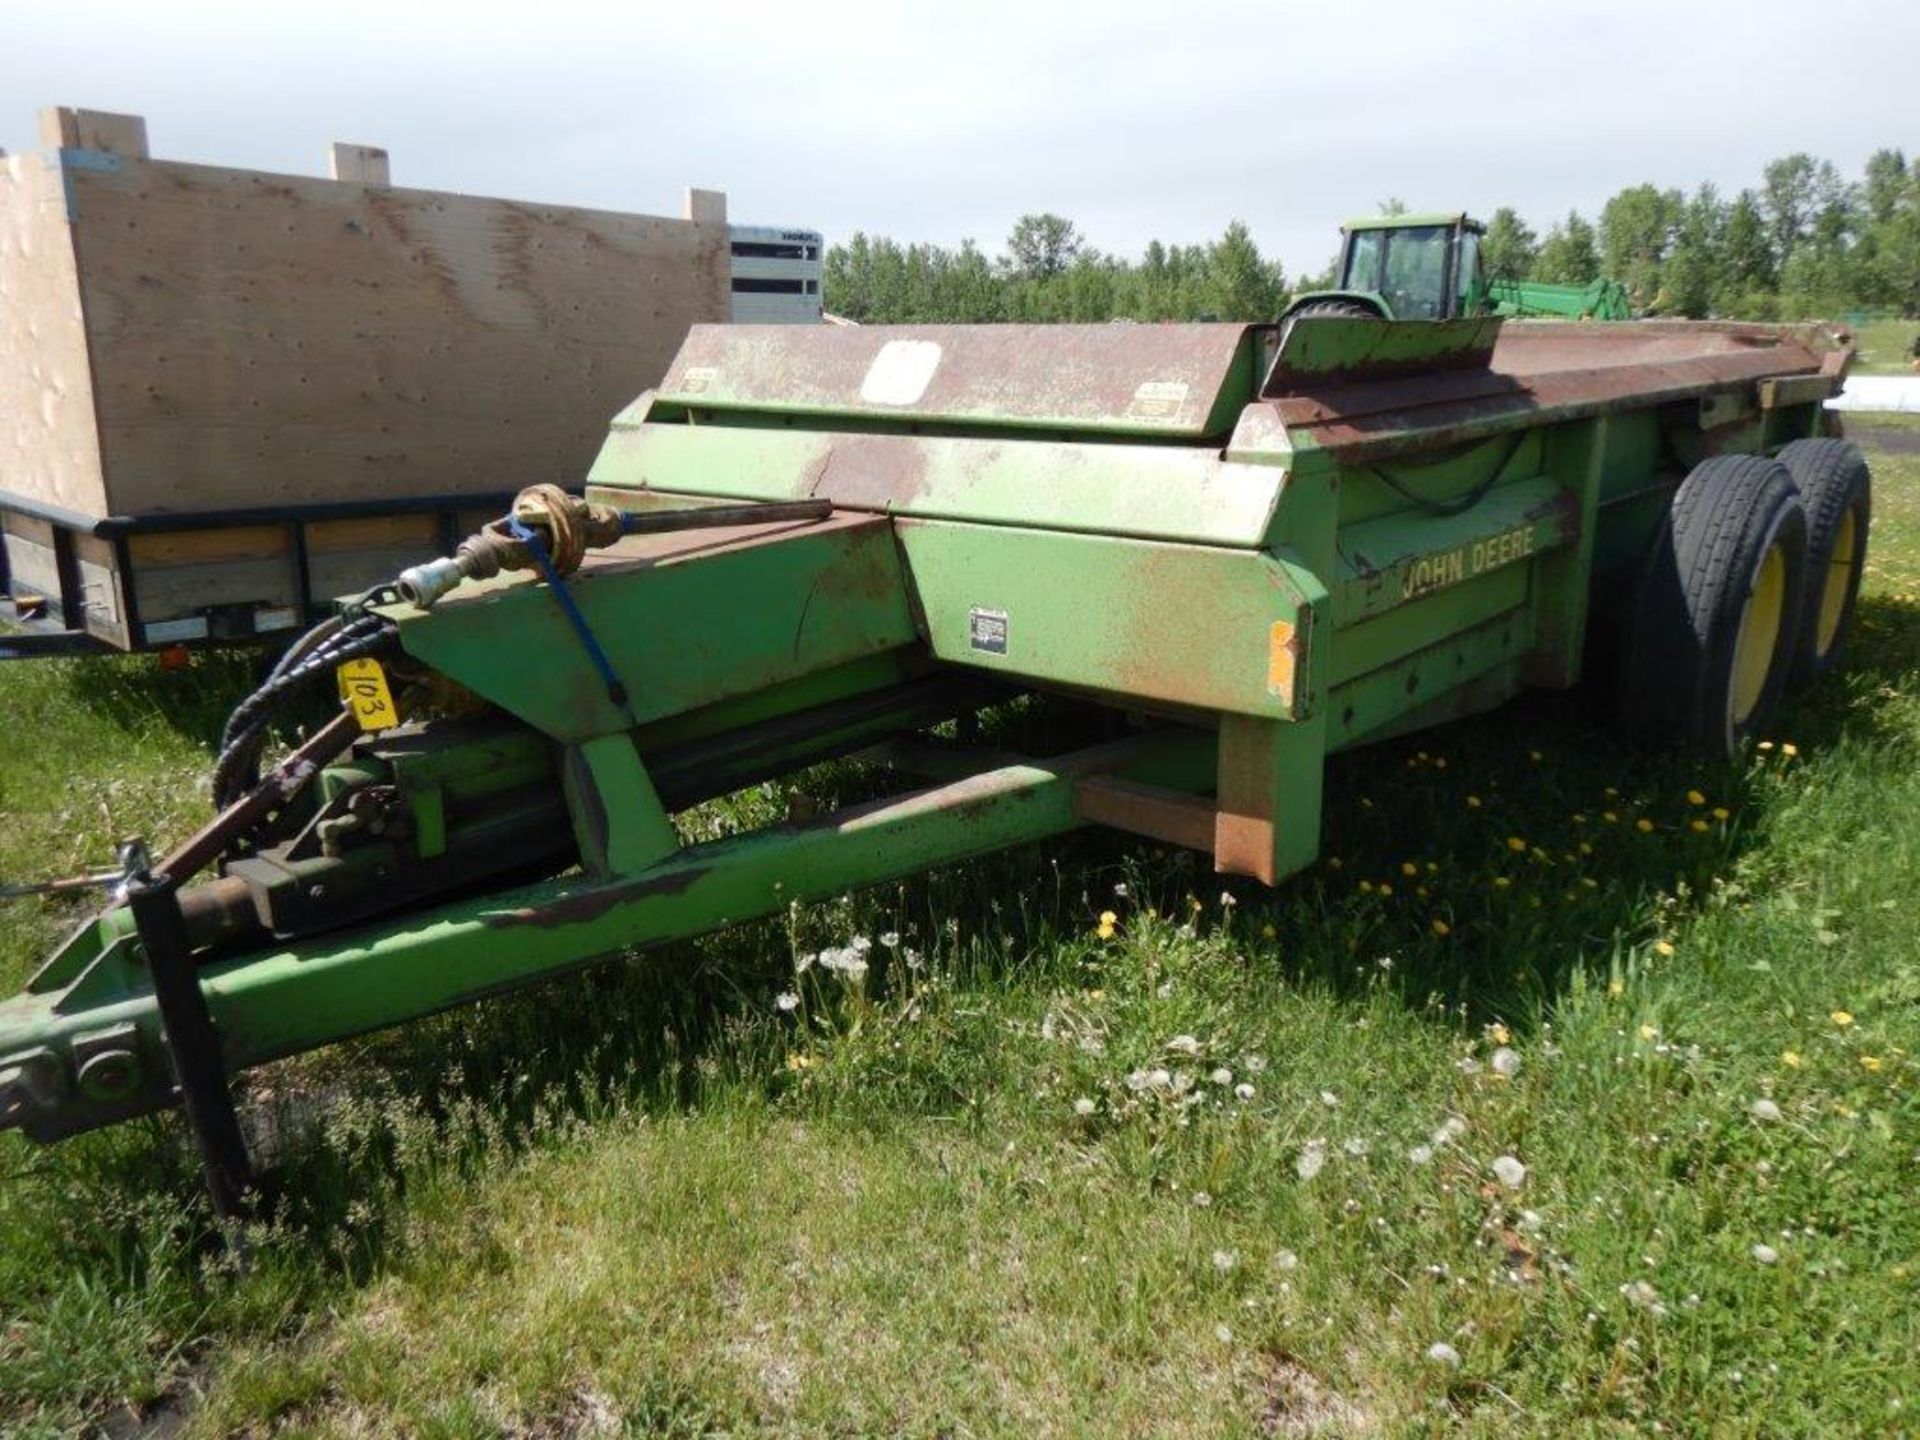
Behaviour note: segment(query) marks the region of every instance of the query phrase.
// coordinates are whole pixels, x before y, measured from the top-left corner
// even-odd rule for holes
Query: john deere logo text
[[[1503,533],[1420,558],[1408,564],[1403,573],[1401,590],[1403,599],[1412,599],[1526,558],[1534,551],[1534,530],[1532,526],[1524,526]]]

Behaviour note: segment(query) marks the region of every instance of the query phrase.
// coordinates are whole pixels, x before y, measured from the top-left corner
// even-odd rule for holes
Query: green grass
[[[1920,457],[1879,457],[1874,552],[1852,668],[1784,712],[1773,745],[1738,768],[1688,767],[1629,754],[1592,725],[1586,696],[1531,698],[1489,718],[1340,760],[1331,771],[1326,862],[1272,895],[1221,883],[1183,857],[1092,836],[939,874],[277,1067],[252,1088],[249,1114],[272,1118],[279,1201],[239,1268],[215,1249],[174,1121],[151,1121],[46,1150],[0,1140],[0,1426],[48,1435],[141,1415],[201,1434],[417,1435],[1611,1433],[1841,1434],[1909,1432],[1920,1386],[1920,1120],[1914,1055],[1920,1050]],[[119,830],[176,834],[205,807],[191,787],[233,671],[158,672],[142,660],[15,668],[0,699],[13,743],[0,753],[0,874],[92,864]],[[16,979],[73,912],[45,905],[0,918],[0,966]],[[858,989],[793,957],[862,934],[877,941]],[[1494,1173],[1503,1155],[1526,1166],[1517,1190]]]
[[[1913,374],[1913,359],[1910,348],[1916,336],[1920,336],[1920,319],[1875,320],[1862,325],[1855,332],[1856,353],[1852,366],[1854,373],[1883,374]]]

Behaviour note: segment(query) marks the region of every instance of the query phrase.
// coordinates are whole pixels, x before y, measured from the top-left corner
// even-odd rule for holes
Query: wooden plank
[[[135,515],[198,509],[510,490],[541,479],[578,484],[617,410],[661,376],[691,323],[725,319],[731,294],[725,226],[162,162],[68,172],[111,513]]]
[[[104,514],[105,497],[78,280],[59,168],[28,154],[0,160],[0,489],[82,513]]]
[[[290,525],[256,525],[130,535],[127,544],[129,559],[140,569],[291,556],[294,549]]]
[[[149,154],[146,120],[138,115],[65,107],[49,107],[40,112],[41,143],[47,150],[78,149],[102,151],[130,159],[146,159]]]
[[[389,153],[384,148],[340,142],[332,142],[329,154],[329,174],[337,181],[383,186],[391,185]]]
[[[75,534],[73,540],[82,613],[81,624],[88,632],[109,643],[124,647],[131,643],[125,625],[124,580],[120,573],[114,548],[109,542],[90,535]]]

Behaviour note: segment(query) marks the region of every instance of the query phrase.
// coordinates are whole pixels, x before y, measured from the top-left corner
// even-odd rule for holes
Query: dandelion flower
[[[1788,1068],[1797,1069],[1802,1067],[1802,1058],[1798,1052],[1792,1050],[1782,1051],[1781,1063]]]
[[[1509,836],[1506,842],[1508,849],[1515,853],[1523,853],[1528,849],[1527,842],[1520,836]]]
[[[776,997],[775,1004],[777,1010],[783,1013],[790,1012],[798,1008],[801,1002],[798,994],[791,992],[783,992]]]
[[[1638,1034],[1643,1041],[1653,1041],[1658,1037],[1659,1031],[1657,1027],[1649,1023],[1644,1023],[1639,1027]]]
[[[1117,916],[1114,911],[1102,911],[1096,930],[1097,937],[1101,939],[1111,939],[1116,932]]]
[[[1236,1251],[1224,1249],[1215,1249],[1212,1254],[1212,1263],[1215,1270],[1222,1274],[1229,1273],[1238,1266],[1240,1257]]]
[[[1391,897],[1393,893],[1393,887],[1388,883],[1383,881],[1379,884],[1378,889],[1379,893],[1384,897]]]
[[[1730,811],[1725,807],[1715,807],[1711,812],[1714,819],[1723,822],[1730,818]]]
[[[1508,1047],[1502,1047],[1495,1050],[1490,1058],[1490,1065],[1494,1073],[1505,1079],[1512,1079],[1521,1069],[1521,1058],[1518,1052]]]
[[[1624,994],[1625,985],[1622,979],[1615,977],[1609,981],[1608,994],[1610,998],[1618,998]]]
[[[1612,810],[1607,810],[1603,812],[1602,817],[1605,823],[1612,824],[1617,823],[1619,819],[1618,813]]]
[[[1311,1181],[1323,1170],[1326,1159],[1326,1144],[1324,1140],[1314,1139],[1304,1143],[1296,1159],[1296,1172],[1301,1181]]]
[[[1707,821],[1703,819],[1696,818],[1689,821],[1689,827],[1692,832],[1697,833],[1707,833],[1710,827]]]
[[[1275,927],[1270,923],[1261,926],[1261,938],[1268,940],[1274,940],[1277,936],[1277,932]]]
[[[1664,958],[1670,958],[1676,953],[1674,945],[1668,940],[1662,939],[1655,942],[1652,947],[1655,953]]]
[[[1482,807],[1482,802],[1478,796],[1469,794],[1464,801],[1468,809],[1478,809]]]
[[[1509,1190],[1518,1190],[1524,1184],[1527,1174],[1526,1166],[1514,1156],[1502,1155],[1494,1160],[1490,1168],[1496,1179]]]
[[[1359,882],[1358,888],[1360,893],[1365,894],[1371,894],[1374,888],[1373,883],[1364,879]]]
[[[1652,833],[1655,827],[1652,821],[1644,817],[1635,820],[1635,828],[1641,833]]]
[[[1413,861],[1403,861],[1400,867],[1401,872],[1405,877],[1414,878],[1419,874],[1419,866]]]
[[[1458,1370],[1462,1364],[1462,1359],[1456,1348],[1443,1341],[1431,1344],[1426,1353],[1426,1358],[1431,1362],[1452,1370]]]
[[[1492,882],[1495,889],[1500,890],[1507,890],[1511,885],[1511,881],[1509,877],[1503,876],[1495,876]]]
[[[1765,1243],[1756,1243],[1751,1248],[1751,1254],[1758,1263],[1768,1266],[1776,1264],[1779,1258],[1779,1252],[1773,1247]]]
[[[1705,805],[1706,799],[1703,793],[1696,789],[1690,789],[1686,795],[1687,803],[1696,807]]]
[[[1762,1097],[1752,1100],[1747,1107],[1749,1115],[1754,1119],[1765,1122],[1778,1122],[1784,1117],[1777,1103],[1770,1099]]]
[[[1836,1010],[1830,1014],[1830,1021],[1837,1027],[1843,1029],[1850,1027],[1854,1024],[1854,1017],[1850,1012],[1843,1010]]]
[[[785,1061],[785,1066],[787,1070],[798,1073],[812,1067],[815,1062],[811,1056],[803,1053],[795,1052],[788,1055]]]
[[[1876,1073],[1882,1070],[1884,1062],[1880,1056],[1862,1054],[1859,1058],[1859,1062],[1863,1069],[1871,1073]]]
[[[1450,934],[1451,928],[1447,921],[1436,916],[1431,922],[1431,929],[1436,936],[1444,938]]]
[[[1787,758],[1793,758],[1799,753],[1796,745],[1790,742],[1783,742],[1780,746],[1780,753]]]
[[[1529,756],[1530,760],[1535,763],[1540,763],[1544,758],[1542,752],[1538,750],[1529,750]]]

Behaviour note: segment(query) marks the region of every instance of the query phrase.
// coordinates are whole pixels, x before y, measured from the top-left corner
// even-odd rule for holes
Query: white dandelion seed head
[[[1330,1109],[1337,1108],[1340,1103],[1339,1097],[1333,1091],[1323,1090],[1319,1092],[1319,1100],[1325,1107]]]
[[[1222,907],[1230,909],[1237,905],[1237,898],[1229,891],[1223,891],[1220,896],[1220,903]]]
[[[1082,1096],[1075,1099],[1073,1106],[1074,1111],[1077,1116],[1084,1117],[1090,1116],[1096,1112],[1096,1102],[1091,1098]]]
[[[1283,1249],[1274,1256],[1273,1264],[1276,1269],[1283,1272],[1290,1272],[1298,1268],[1299,1258],[1295,1252],[1289,1249]]]
[[[854,936],[847,949],[858,955],[863,955],[870,951],[873,943],[870,938],[863,936]]]
[[[1527,1174],[1526,1166],[1513,1155],[1501,1155],[1492,1162],[1490,1169],[1494,1176],[1502,1185],[1511,1190],[1518,1190],[1524,1184]]]
[[[1408,1153],[1408,1158],[1413,1165],[1423,1166],[1431,1162],[1434,1151],[1429,1145],[1419,1144],[1412,1147]]]
[[[1441,1341],[1431,1345],[1426,1352],[1426,1357],[1429,1361],[1456,1371],[1461,1367],[1462,1359],[1457,1349],[1447,1342]]]
[[[1165,1068],[1155,1067],[1147,1072],[1148,1087],[1155,1090],[1168,1090],[1173,1082],[1173,1075]]]
[[[1164,1048],[1169,1052],[1189,1056],[1197,1055],[1202,1047],[1197,1037],[1189,1034],[1178,1034],[1167,1041]]]
[[[1369,1142],[1361,1137],[1351,1137],[1343,1142],[1343,1151],[1352,1158],[1364,1158],[1369,1154],[1370,1148]]]
[[[1263,1056],[1256,1054],[1250,1054],[1243,1059],[1242,1067],[1247,1074],[1257,1075],[1263,1073],[1267,1067],[1267,1061]]]
[[[1216,1326],[1215,1333],[1217,1339],[1223,1343],[1232,1343],[1233,1335],[1230,1327],[1223,1323]]]
[[[1176,1095],[1184,1095],[1193,1087],[1193,1077],[1184,1071],[1174,1071],[1171,1076],[1168,1088]]]
[[[1763,1242],[1754,1244],[1751,1248],[1751,1253],[1754,1259],[1762,1265],[1770,1266],[1776,1264],[1779,1259],[1779,1252],[1772,1246]]]
[[[1322,1139],[1311,1139],[1303,1145],[1296,1159],[1296,1171],[1299,1178],[1304,1181],[1310,1181],[1319,1174],[1324,1167],[1327,1155],[1326,1142]]]
[[[775,1006],[781,1013],[790,1012],[798,1008],[800,1001],[799,995],[793,992],[783,992],[776,997]]]
[[[1751,1101],[1747,1108],[1750,1117],[1765,1122],[1777,1122],[1783,1118],[1783,1113],[1777,1103],[1770,1099],[1762,1097]]]
[[[1114,884],[1112,892],[1117,898],[1126,899],[1129,895],[1129,888],[1127,883],[1123,881]]]
[[[1217,1249],[1212,1252],[1212,1266],[1218,1272],[1224,1274],[1230,1272],[1237,1267],[1240,1258],[1238,1252],[1226,1249]]]
[[[1212,1203],[1212,1198],[1209,1192],[1203,1191],[1194,1191],[1190,1198],[1190,1203],[1197,1208],[1209,1208]]]
[[[1496,1049],[1492,1054],[1489,1063],[1492,1070],[1504,1078],[1511,1078],[1518,1073],[1521,1067],[1521,1056],[1516,1050],[1504,1046]]]
[[[900,942],[900,934],[895,931],[883,932],[878,938],[881,946],[889,950],[898,949]]]
[[[1216,1067],[1210,1074],[1209,1078],[1212,1083],[1218,1086],[1225,1087],[1230,1086],[1233,1082],[1233,1075],[1231,1070],[1225,1067]]]
[[[1456,1062],[1456,1070],[1465,1075],[1477,1074],[1482,1068],[1482,1062],[1476,1057],[1469,1055],[1463,1057]]]
[[[819,958],[818,953],[807,953],[795,956],[794,965],[796,974],[803,974],[813,967]]]
[[[1432,1134],[1432,1142],[1436,1148],[1450,1144],[1465,1134],[1468,1127],[1464,1119],[1456,1115],[1448,1117]]]
[[[1242,1102],[1251,1101],[1255,1096],[1255,1087],[1249,1083],[1242,1082],[1234,1087],[1235,1097]]]
[[[1150,1073],[1145,1069],[1135,1069],[1126,1076],[1124,1082],[1128,1089],[1137,1092],[1146,1090],[1151,1083]]]

